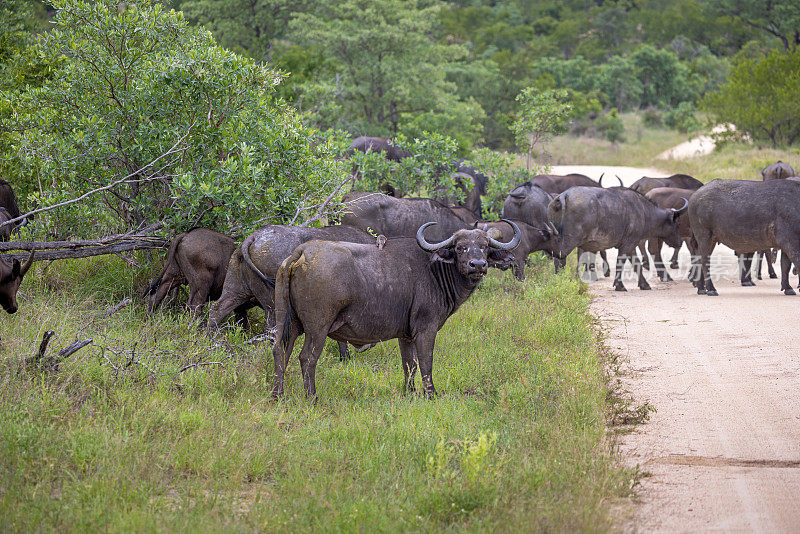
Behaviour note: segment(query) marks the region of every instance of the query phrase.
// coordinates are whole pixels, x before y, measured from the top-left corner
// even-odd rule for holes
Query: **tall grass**
[[[167,311],[148,318],[140,301],[108,317],[106,310],[124,296],[135,296],[147,279],[114,257],[35,267],[24,282],[19,314],[2,317],[3,348],[0,369],[0,517],[8,530],[113,531],[261,531],[592,531],[610,528],[608,501],[629,491],[632,477],[616,464],[607,435],[609,403],[600,349],[581,283],[543,263],[530,268],[527,282],[518,285],[508,273],[491,273],[472,298],[448,322],[437,337],[433,377],[441,394],[433,401],[403,394],[397,342],[385,342],[345,363],[339,362],[332,343],[317,368],[318,404],[310,405],[303,396],[298,362],[294,358],[288,369],[286,399],[277,403],[268,397],[273,366],[268,345],[245,343],[250,335],[234,329],[212,341],[185,314]],[[96,343],[61,363],[58,371],[27,369],[22,360],[36,352],[43,331],[56,330],[55,349],[77,338],[93,337]],[[198,361],[215,364],[180,369]]]

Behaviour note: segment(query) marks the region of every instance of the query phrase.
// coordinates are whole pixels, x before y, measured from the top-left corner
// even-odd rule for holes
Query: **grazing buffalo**
[[[0,179],[0,206],[6,209],[12,218],[18,218],[21,214],[18,205],[16,196],[10,184],[4,180]]]
[[[145,291],[144,296],[152,295],[148,304],[148,310],[151,314],[161,303],[168,293],[184,284],[188,284],[190,291],[187,305],[192,315],[197,315],[206,301],[218,299],[221,294],[230,258],[236,247],[234,240],[223,234],[204,228],[196,228],[176,237],[171,243],[163,270],[159,276]],[[237,319],[246,324],[246,309],[237,310]]]
[[[316,397],[315,370],[327,336],[339,341],[360,345],[398,338],[407,391],[413,391],[415,371],[419,365],[425,397],[432,397],[436,393],[432,379],[433,349],[437,332],[445,322],[469,297],[486,274],[488,263],[493,256],[500,262],[519,242],[519,232],[515,228],[515,237],[509,244],[496,241],[481,230],[459,230],[440,243],[430,244],[423,235],[424,230],[436,222],[430,222],[420,226],[415,239],[389,238],[382,249],[372,244],[336,243],[312,241],[299,246],[282,264],[277,274],[275,295],[278,338],[274,346],[275,375],[272,395],[277,398],[283,396],[285,368],[297,337],[305,332],[305,340],[299,356],[306,395]]]
[[[695,190],[670,187],[653,188],[644,196],[662,208],[679,210],[684,207],[688,199],[694,194]],[[671,281],[672,279],[666,270],[661,254],[662,247],[664,240],[660,238],[648,238],[647,250],[654,258],[654,265],[661,281]],[[691,243],[691,227],[689,223],[689,218],[685,215],[677,217],[679,231],[681,238],[688,243]],[[671,268],[677,268],[677,253],[679,249],[676,249]],[[644,241],[639,246],[643,253],[643,258],[647,259],[645,252]],[[645,268],[649,268],[647,263],[643,261]]]
[[[527,184],[535,185],[540,187],[550,194],[555,196],[573,187],[583,186],[584,187],[602,187],[601,184],[584,175],[575,173],[565,175],[535,175]]]
[[[0,241],[10,241],[12,233],[12,225],[8,225],[4,226],[0,226]],[[7,209],[3,207],[0,207],[0,225],[12,219],[12,217]]]
[[[346,209],[341,218],[341,224],[357,227],[364,231],[391,237],[411,237],[423,223],[433,221],[439,223],[432,230],[431,238],[439,240],[445,239],[460,229],[467,229],[472,226],[459,216],[450,208],[435,200],[423,198],[396,198],[379,193],[353,192],[346,195],[343,199]]]
[[[274,318],[275,276],[282,262],[301,244],[311,240],[340,241],[359,243],[370,243],[375,246],[376,238],[359,229],[348,226],[330,226],[322,228],[312,228],[278,225],[270,225],[251,234],[232,254],[219,301],[211,309],[208,327],[215,330],[233,311],[259,304],[265,312],[268,332],[275,328]],[[340,357],[345,360],[349,354],[346,344],[339,344]]]
[[[519,281],[525,281],[525,266],[527,257],[534,252],[542,250],[551,255],[558,252],[558,242],[554,227],[549,223],[540,228],[532,226],[520,220],[513,220],[520,233],[520,241],[513,254],[514,258],[510,266],[515,277]],[[495,239],[507,242],[514,238],[515,228],[506,222],[492,222],[476,221],[473,226],[486,232]]]
[[[695,178],[684,174],[675,174],[671,176],[663,178],[642,177],[629,187],[643,195],[655,188],[668,187],[696,190],[705,185]]]
[[[34,261],[35,251],[32,251],[28,259],[22,266],[19,261],[15,259],[11,261],[4,258],[0,258],[0,305],[7,313],[12,314],[16,312],[18,308],[16,297],[20,284]]]
[[[716,244],[722,243],[740,253],[747,254],[774,247],[781,248],[781,265],[782,271],[781,288],[787,296],[796,294],[787,281],[792,262],[796,265],[800,265],[800,212],[797,208],[800,203],[800,187],[795,182],[781,179],[760,182],[741,180],[714,180],[695,193],[689,202],[689,217],[700,260],[700,275],[695,282],[699,293],[714,296],[718,294],[710,277],[709,268],[709,258]]]
[[[761,170],[762,178],[763,181],[778,179],[784,179],[796,176],[795,175],[795,171],[790,165],[781,161],[775,163],[768,166]]]
[[[561,235],[560,257],[565,258],[573,249],[580,247],[589,252],[598,252],[615,246],[618,250],[614,287],[618,291],[626,291],[621,279],[624,262],[629,259],[638,275],[639,289],[651,289],[643,276],[641,263],[635,252],[636,245],[645,238],[662,238],[669,246],[678,247],[681,243],[677,218],[683,210],[663,209],[641,194],[623,187],[605,189],[592,187],[577,187],[564,192],[553,200],[548,207],[548,216],[555,222]]]

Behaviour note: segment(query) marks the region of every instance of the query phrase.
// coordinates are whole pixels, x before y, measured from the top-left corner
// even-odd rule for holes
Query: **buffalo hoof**
[[[609,268],[605,268],[607,269],[604,269],[603,274],[604,277],[610,277],[611,273]]]
[[[752,287],[756,285],[754,282],[750,281],[746,281],[741,283],[741,286],[746,287]]]
[[[614,286],[615,291],[624,292],[628,290],[621,284]]]
[[[678,269],[679,267],[679,266],[678,262],[671,262],[670,264],[670,268],[673,269]]]
[[[662,282],[669,282],[673,281],[672,277],[667,273],[665,272],[660,278]]]
[[[771,273],[769,276],[770,279],[777,279],[778,277],[776,273]]]
[[[703,288],[698,288],[697,290],[697,294],[699,295],[703,295],[707,294],[707,291]]]
[[[708,290],[706,293],[707,296],[718,296],[718,292],[715,290]]]
[[[645,284],[643,285],[639,285],[639,289],[642,290],[651,290],[651,286],[649,284]]]
[[[796,295],[796,292],[791,288],[789,288],[784,290],[784,294],[788,296],[792,296]]]

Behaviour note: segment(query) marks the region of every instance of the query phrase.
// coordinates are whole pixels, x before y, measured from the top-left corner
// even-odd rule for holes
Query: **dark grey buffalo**
[[[675,174],[668,177],[660,178],[642,177],[631,185],[629,189],[645,194],[652,189],[664,187],[669,187],[696,190],[704,185],[702,182],[691,176],[683,174]]]
[[[146,290],[144,296],[151,296],[148,305],[148,311],[152,313],[161,303],[168,293],[184,284],[188,284],[190,290],[187,306],[192,314],[196,315],[207,301],[218,299],[221,294],[230,258],[236,247],[234,240],[224,234],[204,228],[197,228],[177,236],[171,243],[161,275]],[[246,324],[246,309],[236,310],[239,321]]]
[[[344,196],[345,212],[340,219],[342,224],[356,227],[364,231],[385,235],[387,237],[412,237],[420,226],[430,220],[439,223],[431,231],[431,239],[443,240],[460,229],[467,229],[472,226],[459,216],[450,208],[436,200],[423,198],[396,198],[379,193],[354,192]]]
[[[564,175],[537,175],[530,179],[529,184],[539,186],[550,194],[555,196],[573,187],[583,186],[584,187],[602,187],[601,184],[584,175],[575,173]]]
[[[689,202],[689,217],[699,256],[700,277],[696,282],[699,294],[718,295],[709,274],[709,258],[716,244],[721,242],[739,253],[748,254],[774,247],[781,248],[781,288],[787,296],[795,294],[788,281],[791,264],[800,265],[800,211],[797,207],[800,203],[800,185],[793,181],[778,179],[760,182],[741,180],[714,180],[695,193]]]
[[[515,277],[519,281],[525,281],[525,266],[528,256],[532,253],[538,251],[545,251],[551,256],[558,252],[558,241],[551,224],[544,225],[540,228],[532,226],[520,220],[513,220],[519,232],[520,240],[513,254],[513,261],[510,266]],[[509,223],[501,221],[494,222],[478,221],[474,223],[475,227],[486,232],[495,239],[506,242],[510,241],[514,237],[515,229]]]
[[[348,226],[330,226],[322,228],[308,228],[284,225],[270,225],[251,234],[231,255],[220,298],[211,309],[208,327],[215,330],[233,311],[259,305],[265,311],[267,328],[271,331],[275,327],[274,314],[274,300],[275,276],[282,262],[301,244],[311,240],[342,241],[361,243],[369,243],[377,247],[376,238],[359,229]],[[340,357],[345,360],[349,354],[346,344],[340,344]]]
[[[5,209],[6,213],[0,220],[0,224],[16,218],[20,217],[21,215],[16,196],[10,184],[4,180],[0,179],[0,209]],[[19,222],[10,224],[0,228],[0,235],[4,236],[8,234],[8,240],[12,231],[16,231],[17,228],[25,223],[24,220]]]
[[[25,263],[21,265],[17,259],[10,260],[0,257],[0,305],[7,313],[12,314],[18,310],[18,306],[16,297],[20,284],[34,261],[35,252],[32,251]]]
[[[670,187],[660,187],[649,190],[645,196],[661,208],[680,210],[685,207],[688,199],[694,194],[695,190]],[[661,254],[661,250],[664,242],[662,238],[649,238],[647,245],[647,250],[653,257],[657,274],[662,281],[671,281],[672,279],[666,270]],[[678,227],[681,238],[688,243],[691,243],[692,234],[688,216],[682,213],[678,218]],[[680,249],[676,249],[670,267],[677,268],[677,253]],[[639,246],[643,253],[642,255],[646,260],[647,256],[644,252],[644,241]],[[644,268],[648,268],[646,262]]]
[[[765,181],[777,179],[784,179],[796,176],[793,168],[789,164],[779,161],[768,166],[761,170],[762,178]]]
[[[401,149],[394,144],[391,139],[380,137],[376,137],[360,136],[353,140],[350,146],[351,153],[357,151],[364,153],[382,153],[389,160],[398,162],[411,154],[407,151]]]
[[[548,215],[555,223],[561,235],[560,257],[564,258],[578,246],[591,253],[614,247],[618,249],[614,288],[618,291],[626,291],[621,279],[624,262],[629,259],[638,275],[638,284],[641,289],[651,289],[642,272],[642,264],[635,252],[636,245],[645,238],[662,238],[669,246],[678,247],[681,243],[677,220],[680,210],[661,208],[641,194],[623,187],[605,189],[592,187],[577,187],[564,192],[553,200],[548,207]]]
[[[430,244],[423,235],[424,230],[435,223],[431,222],[420,226],[415,239],[389,238],[382,250],[373,244],[336,243],[312,241],[299,246],[281,265],[276,280],[276,317],[280,328],[273,352],[275,364],[273,397],[283,396],[285,368],[297,337],[305,332],[305,340],[299,356],[306,395],[316,397],[315,370],[327,336],[339,341],[360,345],[398,338],[405,378],[405,390],[413,391],[417,365],[421,371],[424,395],[430,397],[436,394],[432,378],[433,351],[436,335],[446,321],[469,297],[486,274],[489,261],[495,256],[507,255],[519,243],[519,234],[508,244],[489,238],[486,232],[477,229],[457,231],[442,242]]]
[[[556,256],[559,248],[558,239],[558,232],[548,217],[547,208],[554,197],[541,187],[529,181],[512,189],[504,202],[503,217],[524,222],[536,228],[548,228],[552,230],[552,240],[542,250],[554,254],[555,264],[557,270],[563,267],[564,261]],[[610,271],[605,251],[601,251],[600,255],[603,261],[604,275],[609,277]],[[594,261],[589,261],[587,267],[593,278],[597,277],[594,273],[595,268]],[[582,257],[582,250],[577,254]]]

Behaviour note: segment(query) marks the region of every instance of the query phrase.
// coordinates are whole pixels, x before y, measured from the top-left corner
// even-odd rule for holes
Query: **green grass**
[[[556,276],[546,263],[535,264],[525,284],[515,283],[509,273],[492,272],[472,298],[447,323],[437,338],[433,377],[440,395],[433,401],[401,394],[402,374],[396,341],[384,343],[341,364],[331,342],[317,369],[318,404],[310,405],[304,397],[296,357],[288,368],[286,398],[279,403],[268,398],[272,372],[271,353],[266,345],[244,343],[254,332],[231,331],[211,342],[186,315],[167,311],[148,319],[139,300],[108,317],[106,311],[126,295],[136,296],[147,276],[116,258],[101,258],[34,267],[23,285],[19,313],[2,318],[3,349],[0,364],[0,512],[4,530],[115,531],[475,531],[604,531],[613,527],[609,503],[629,493],[636,476],[616,463],[608,427],[612,409],[602,350],[582,285],[565,273]],[[36,352],[43,331],[56,330],[50,353],[76,339],[93,337],[96,343],[78,352],[53,371],[26,369],[23,360]],[[223,363],[188,369],[176,377],[181,367],[196,361]]]

